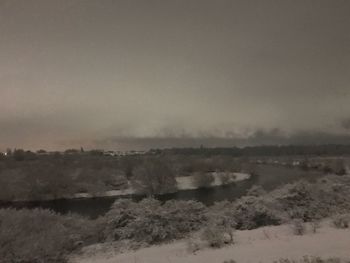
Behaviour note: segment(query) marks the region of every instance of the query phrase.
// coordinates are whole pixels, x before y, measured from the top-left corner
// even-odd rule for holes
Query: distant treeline
[[[259,146],[237,147],[200,147],[157,149],[153,149],[139,153],[135,155],[135,151],[131,151],[131,154],[124,154],[124,156],[139,155],[137,156],[148,155],[195,155],[207,157],[221,155],[233,157],[244,157],[293,156],[339,156],[350,155],[350,145],[332,144],[326,144],[324,145],[271,145]],[[6,153],[8,158],[9,157],[17,161],[58,158],[73,158],[79,156],[105,156],[109,158],[112,156],[116,156],[102,150],[91,150],[87,151],[75,149],[69,149],[63,152],[48,152],[41,150],[36,152],[20,149],[9,150]],[[5,159],[5,154],[0,152],[0,160]]]
[[[237,157],[241,157],[268,156],[278,156],[313,155],[322,155],[326,156],[337,155],[350,155],[350,145],[294,145],[276,146],[273,145],[269,146],[254,146],[241,148],[237,147],[223,147],[207,148],[202,146],[198,148],[184,148],[158,149],[149,151],[156,154],[168,154],[191,155],[202,155],[206,156],[219,155],[225,155]]]

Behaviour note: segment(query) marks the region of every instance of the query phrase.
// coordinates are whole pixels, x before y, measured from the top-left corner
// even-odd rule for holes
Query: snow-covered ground
[[[214,178],[214,180],[211,186],[219,186],[225,184],[221,179],[223,175],[229,176],[229,180],[225,183],[231,183],[240,181],[245,180],[250,178],[250,175],[245,173],[228,173],[215,172],[211,173]],[[182,177],[178,177],[176,178],[177,184],[177,188],[180,190],[184,190],[197,189],[198,187],[194,182],[194,176],[184,176]]]
[[[238,263],[270,263],[281,258],[300,259],[304,256],[318,256],[324,258],[334,257],[350,260],[350,229],[336,229],[330,226],[329,222],[324,222],[322,226],[317,233],[313,233],[309,232],[302,236],[297,236],[293,234],[290,225],[266,227],[253,230],[236,231],[235,236],[235,244],[219,249],[213,249],[207,248],[199,251],[194,254],[188,251],[186,240],[179,241],[169,244],[140,249],[140,250],[127,252],[120,254],[116,254],[111,248],[105,247],[101,253],[101,246],[96,245],[85,248],[82,254],[71,259],[71,263],[169,263],[222,263],[226,260],[234,259]]]
[[[227,183],[231,183],[249,179],[251,174],[243,173],[227,173],[213,172],[214,181],[211,185],[212,187],[217,186],[223,185],[225,183],[221,179],[224,173],[230,179],[225,182]],[[113,197],[111,196],[120,196],[131,195],[136,193],[134,189],[129,184],[129,188],[121,190],[113,190],[98,194],[92,195],[88,193],[81,193],[75,194],[74,198],[102,197],[105,196]],[[195,183],[194,176],[182,176],[176,177],[177,185],[177,190],[191,190],[199,188]]]

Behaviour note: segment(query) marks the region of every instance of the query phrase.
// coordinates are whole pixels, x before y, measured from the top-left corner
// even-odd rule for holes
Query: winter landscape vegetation
[[[350,147],[337,145],[322,146],[263,147],[243,148],[206,148],[153,150],[135,155],[112,156],[101,151],[70,150],[60,153],[33,152],[16,149],[7,151],[0,159],[0,174],[2,181],[0,220],[1,224],[0,238],[1,244],[0,254],[2,262],[199,262],[259,262],[341,262],[349,258],[350,194],[349,153]],[[109,208],[92,213],[88,208],[101,199],[101,204],[109,203]],[[71,200],[75,205],[62,210]],[[234,194],[238,187],[243,189],[238,196]],[[225,196],[215,195],[210,192],[224,192]],[[202,200],[201,195],[211,198]],[[283,153],[277,156],[276,151]]]

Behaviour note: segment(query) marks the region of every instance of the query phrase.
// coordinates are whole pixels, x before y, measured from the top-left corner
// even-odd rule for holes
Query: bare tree
[[[133,186],[138,193],[145,194],[151,196],[157,194],[161,194],[169,192],[176,190],[176,181],[173,172],[167,164],[160,161],[156,159],[147,159],[142,165],[134,170],[134,174],[131,181]]]
[[[210,187],[214,181],[214,176],[210,173],[202,173],[196,172],[193,177],[193,181],[195,185],[195,186],[200,187]]]

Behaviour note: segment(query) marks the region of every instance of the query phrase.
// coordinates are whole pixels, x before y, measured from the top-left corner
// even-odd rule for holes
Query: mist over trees
[[[320,156],[327,155],[350,155],[350,145],[341,145],[332,144],[328,145],[286,145],[278,146],[274,145],[256,146],[250,146],[241,148],[237,147],[216,147],[208,148],[204,147],[194,148],[178,148],[150,150],[153,152],[163,154],[172,154],[195,155],[202,155],[206,156],[219,155],[225,155],[239,157],[250,156],[279,156],[312,155],[316,155]]]

